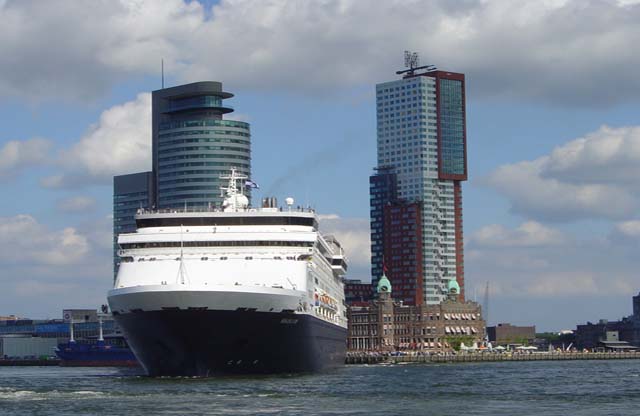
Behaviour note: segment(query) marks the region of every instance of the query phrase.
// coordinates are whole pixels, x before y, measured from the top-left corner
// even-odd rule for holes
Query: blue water
[[[227,377],[204,379],[148,378],[131,371],[103,368],[0,367],[0,415],[269,415],[559,415],[640,415],[640,360],[608,361],[520,362],[369,366],[348,366],[334,372],[319,375],[252,377]]]

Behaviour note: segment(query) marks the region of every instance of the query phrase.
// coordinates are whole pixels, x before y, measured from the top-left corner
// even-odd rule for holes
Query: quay
[[[482,362],[525,361],[543,361],[590,360],[609,360],[632,359],[640,359],[640,352],[563,352],[541,353],[488,353],[441,354],[421,355],[405,355],[399,356],[387,354],[372,354],[348,353],[345,362],[347,364],[378,364],[417,363],[449,363]]]
[[[0,359],[0,366],[60,366],[60,360],[56,359],[18,359],[14,360],[6,359]]]

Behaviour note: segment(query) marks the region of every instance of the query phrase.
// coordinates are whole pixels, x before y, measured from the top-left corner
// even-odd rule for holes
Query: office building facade
[[[113,243],[114,257],[113,255],[114,279],[117,272],[119,263],[117,239],[118,235],[122,233],[126,233],[135,232],[136,226],[134,217],[138,209],[150,209],[154,203],[155,197],[153,191],[153,173],[149,171],[137,173],[115,176],[113,183]]]
[[[156,202],[157,208],[194,208],[199,209],[219,206],[222,202],[220,188],[224,183],[219,177],[224,174],[228,174],[231,168],[235,168],[240,173],[251,177],[251,148],[249,123],[222,118],[224,114],[232,113],[233,109],[222,102],[234,95],[223,91],[221,83],[208,81],[194,83],[153,91],[152,98],[152,155]]]
[[[576,346],[580,349],[594,349],[599,346],[599,343],[606,340],[606,336],[608,332],[614,332],[618,334],[618,340],[626,342],[636,347],[640,347],[640,293],[632,298],[632,310],[633,314],[616,321],[601,320],[597,323],[588,322],[582,325],[577,325],[576,334]]]
[[[360,280],[354,279],[343,279],[344,283],[345,299],[346,304],[350,306],[360,304],[365,304],[371,301],[373,297],[373,286],[369,283],[365,283]]]
[[[372,225],[372,281],[378,276],[382,261],[378,256],[380,246],[389,230],[377,227],[379,219],[373,217],[374,210],[381,206],[387,209],[409,203],[420,203],[421,243],[421,288],[416,288],[416,297],[421,290],[424,304],[438,304],[446,298],[448,281],[456,280],[460,287],[459,300],[464,301],[464,268],[462,218],[462,199],[461,182],[467,179],[466,140],[465,83],[464,74],[441,71],[430,71],[419,74],[412,70],[398,80],[377,84],[376,89],[377,117],[377,173],[371,177],[371,181],[380,181],[380,172],[395,179],[395,185],[385,185],[396,189],[396,195],[387,199],[371,197]],[[395,286],[409,284],[416,276],[406,276],[400,281],[391,281]],[[399,274],[387,266],[389,277]],[[384,256],[397,254],[392,250]]]
[[[157,90],[152,92],[152,171],[114,176],[113,216],[114,277],[120,260],[117,255],[117,239],[119,234],[133,232],[136,228],[134,217],[138,209],[170,209],[212,209],[220,207],[222,200],[220,187],[227,182],[220,179],[221,175],[228,174],[232,168],[250,177],[251,171],[250,127],[248,123],[229,119],[222,119],[224,115],[233,112],[233,108],[223,103],[225,99],[232,98],[233,94],[223,91],[221,82],[205,81]],[[251,193],[248,187],[245,193],[250,201]]]
[[[420,202],[410,202],[404,203],[398,202],[386,206],[384,210],[384,256],[387,276],[394,284],[394,299],[408,305],[420,305],[424,303],[423,288],[423,272],[422,227],[421,214],[422,208]]]
[[[370,188],[370,221],[371,243],[371,267],[372,287],[377,287],[378,281],[378,277],[383,275],[384,271],[384,208],[392,201],[397,201],[397,178],[392,168],[381,167],[376,169],[376,173],[369,178]]]
[[[528,345],[534,343],[536,331],[535,326],[517,326],[506,323],[500,323],[495,326],[487,327],[486,331],[487,331],[488,340],[495,345],[502,345],[517,344]]]

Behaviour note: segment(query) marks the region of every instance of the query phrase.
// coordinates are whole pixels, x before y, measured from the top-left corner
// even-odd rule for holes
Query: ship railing
[[[218,207],[188,207],[186,208],[169,208],[157,209],[139,208],[136,213],[137,215],[171,213],[220,213],[225,211]],[[315,213],[315,209],[308,207],[298,206],[300,207],[285,208],[281,207],[275,208],[275,212],[302,212]],[[273,212],[274,208],[254,208],[250,207],[244,210],[240,210],[237,212]]]

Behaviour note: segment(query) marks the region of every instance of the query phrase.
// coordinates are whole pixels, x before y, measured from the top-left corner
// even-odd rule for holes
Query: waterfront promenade
[[[410,363],[449,363],[482,362],[527,361],[556,361],[579,360],[609,360],[640,359],[640,352],[564,352],[516,353],[493,353],[489,352],[477,353],[408,355],[398,356],[385,353],[371,353],[352,352],[347,354],[345,364],[387,364]],[[60,360],[0,360],[0,366],[60,366]]]
[[[640,359],[640,352],[551,352],[529,353],[499,353],[484,352],[480,353],[443,354],[419,355],[411,355],[397,356],[388,354],[368,353],[348,353],[345,364],[381,364],[385,363],[389,364],[406,363],[448,363],[481,362],[522,361],[543,361],[590,360],[610,360],[633,359]]]

